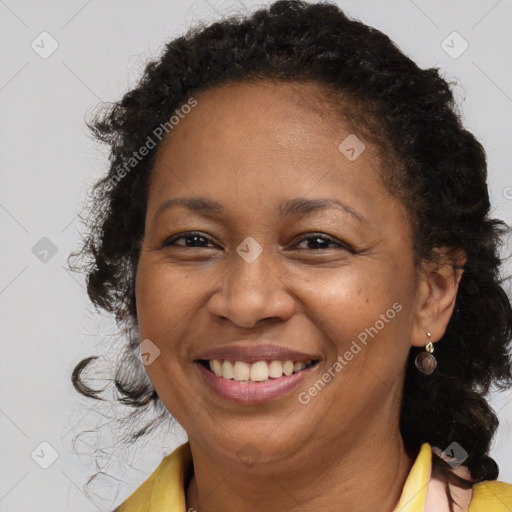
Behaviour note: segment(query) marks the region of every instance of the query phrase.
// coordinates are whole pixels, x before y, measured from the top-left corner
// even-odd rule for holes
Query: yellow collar
[[[185,482],[188,473],[191,469],[192,459],[189,442],[181,445],[165,458],[145,482],[124,502],[113,512],[186,512],[185,493]],[[425,512],[425,507],[431,472],[432,452],[430,444],[423,443],[407,478],[398,504],[393,512]],[[512,485],[494,481],[487,481],[474,485],[473,490],[473,497],[471,501],[470,512],[510,512],[512,508]]]
[[[429,479],[430,481],[432,453],[430,444],[423,443],[416,459],[411,469],[404,485],[401,497],[397,506],[393,512],[417,512],[424,511],[426,501]]]

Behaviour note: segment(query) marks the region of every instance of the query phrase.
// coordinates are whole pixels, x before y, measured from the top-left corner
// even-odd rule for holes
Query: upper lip
[[[296,362],[306,362],[319,360],[318,356],[313,355],[274,345],[254,344],[249,346],[243,345],[232,345],[209,349],[193,357],[194,360],[211,360],[215,359],[219,360],[242,361],[248,363],[252,363],[264,360],[279,360],[283,361],[290,360]]]

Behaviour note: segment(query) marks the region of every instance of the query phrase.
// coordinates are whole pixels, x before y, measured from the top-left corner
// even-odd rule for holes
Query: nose
[[[255,260],[249,263],[237,254],[234,254],[234,260],[219,283],[218,288],[211,296],[208,305],[209,313],[214,316],[229,320],[238,326],[245,328],[252,328],[259,322],[271,319],[285,321],[293,315],[295,308],[295,301],[287,285],[280,275],[278,267],[272,260],[272,256],[264,250]]]

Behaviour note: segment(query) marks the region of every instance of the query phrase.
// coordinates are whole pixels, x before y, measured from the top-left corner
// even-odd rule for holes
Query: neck
[[[342,510],[346,512],[365,510],[378,510],[382,512],[393,512],[399,500],[416,453],[406,448],[397,428],[393,430],[394,435],[387,429],[372,433],[367,427],[363,435],[359,432],[350,439],[335,440],[323,445],[315,445],[314,449],[301,450],[288,459],[274,463],[256,464],[249,467],[239,461],[225,460],[207,450],[191,437],[190,443],[194,465],[194,474],[189,483],[186,494],[187,510],[194,509],[199,512],[218,512],[222,510],[243,510],[247,512],[280,512],[284,510],[291,512],[307,509]]]

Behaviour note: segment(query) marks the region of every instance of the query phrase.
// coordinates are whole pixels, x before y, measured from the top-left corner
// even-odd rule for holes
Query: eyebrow
[[[339,200],[330,198],[326,199],[321,198],[316,199],[295,198],[283,201],[279,205],[279,213],[281,218],[292,215],[305,215],[317,211],[322,211],[333,208],[340,209],[362,223],[370,224],[368,220],[361,214]],[[159,206],[154,216],[155,221],[163,211],[173,207],[180,206],[192,211],[197,212],[210,217],[218,217],[225,213],[225,209],[223,205],[218,202],[205,197],[186,197],[182,198],[173,198],[167,200]]]

